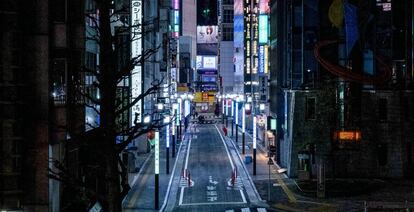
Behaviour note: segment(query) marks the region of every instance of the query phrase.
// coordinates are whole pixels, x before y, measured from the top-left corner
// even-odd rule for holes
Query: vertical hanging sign
[[[131,0],[131,44],[131,59],[135,59],[139,57],[142,53],[142,42],[141,38],[142,28],[141,24],[142,22],[142,0]],[[142,92],[142,68],[141,63],[136,63],[131,73],[131,101],[134,101]],[[135,121],[139,124],[142,120],[142,108],[141,101],[136,102],[131,108],[131,126],[135,126]]]

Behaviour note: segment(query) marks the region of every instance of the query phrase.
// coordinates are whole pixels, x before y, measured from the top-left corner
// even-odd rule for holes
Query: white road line
[[[218,125],[214,125],[217,131],[220,136],[224,146],[226,150],[227,155],[231,164],[232,170],[236,169],[235,168],[235,167],[232,160],[228,149],[224,139],[219,130],[217,126]],[[247,203],[245,196],[243,192],[243,189],[241,189],[240,192],[243,202],[243,203]]]
[[[234,210],[227,210],[224,212],[234,212]]]
[[[242,208],[241,211],[244,212],[250,212],[250,208]]]
[[[260,212],[265,212],[268,211],[264,208],[257,208],[257,211]]]
[[[186,170],[188,165],[188,161],[190,149],[192,139],[190,138],[188,143],[188,147],[186,157],[185,163],[184,170]],[[181,187],[179,202],[179,206],[182,205],[184,192],[185,187]]]
[[[211,205],[237,205],[244,204],[244,202],[203,202],[201,203],[187,203],[180,205],[183,206],[194,206]]]
[[[163,211],[165,209],[167,202],[168,197],[171,189],[172,184],[172,180],[174,176],[175,171],[178,159],[180,155],[181,151],[182,143],[184,142],[181,142],[178,150],[178,155],[177,153],[176,158],[172,172],[169,183],[167,190],[162,207],[161,207],[160,211]]]
[[[249,182],[250,182],[251,185],[253,189],[255,194],[259,201],[263,201],[260,196],[254,183],[241,157],[241,155],[239,151],[236,147],[234,142],[230,142],[233,146],[235,148],[236,154],[238,157],[241,163],[242,168],[244,169]]]

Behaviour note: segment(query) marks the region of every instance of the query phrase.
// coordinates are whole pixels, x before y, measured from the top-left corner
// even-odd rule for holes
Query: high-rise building
[[[84,114],[81,100],[72,95],[76,82],[83,82],[79,71],[83,65],[84,48],[84,1],[4,1],[0,3],[1,25],[0,82],[0,191],[0,209],[7,209],[37,211],[59,211],[61,199],[61,188],[59,182],[48,178],[48,167],[53,168],[52,159],[63,159],[65,141],[68,136],[84,129]]]
[[[286,168],[289,176],[303,177],[316,175],[316,167],[320,164],[325,164],[327,176],[344,177],[389,177],[393,178],[413,176],[413,109],[413,72],[412,35],[413,29],[412,12],[413,4],[409,1],[391,1],[387,0],[367,1],[358,5],[343,1],[326,2],[282,0],[271,2],[271,36],[270,47],[271,55],[270,66],[271,70],[270,85],[271,114],[277,118],[278,151],[277,158],[280,165]],[[344,8],[342,17],[333,13]]]

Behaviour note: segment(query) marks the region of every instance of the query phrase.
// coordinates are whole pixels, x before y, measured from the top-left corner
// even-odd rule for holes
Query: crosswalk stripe
[[[266,212],[266,209],[264,208],[257,208],[257,211],[260,212]]]
[[[227,210],[224,212],[234,212],[234,210]]]
[[[244,212],[250,212],[250,208],[242,208],[241,211]]]

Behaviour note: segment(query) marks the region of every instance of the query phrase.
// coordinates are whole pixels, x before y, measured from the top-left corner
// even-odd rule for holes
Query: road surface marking
[[[183,206],[194,206],[211,205],[237,205],[244,204],[244,202],[203,202],[201,203],[185,203],[180,205]]]
[[[286,185],[283,180],[278,173],[277,175],[276,173],[276,178],[278,183],[282,188],[285,194],[288,196],[289,202],[296,203],[297,201],[297,200],[293,193]],[[248,133],[246,133],[248,136],[252,138],[252,136]],[[260,144],[259,147],[260,149]]]
[[[250,212],[250,209],[248,208],[242,208],[241,211],[244,212]]]
[[[168,198],[172,184],[172,180],[174,176],[175,171],[178,159],[180,155],[181,151],[182,143],[184,142],[181,142],[179,146],[178,153],[176,156],[175,162],[173,168],[169,183],[167,190],[162,207],[161,207],[160,211],[163,211],[165,209],[168,199]]]
[[[268,211],[264,208],[257,208],[257,211],[260,212],[265,212]]]
[[[224,212],[234,212],[234,210],[227,210]]]
[[[219,134],[224,146],[226,150],[227,155],[229,159],[232,169],[233,171],[235,168],[235,167],[232,160],[230,156],[230,154],[224,139],[219,130],[217,126],[218,125],[214,125],[218,133]],[[246,198],[244,194],[242,188],[240,191],[241,196],[243,200],[243,203],[247,203]]]
[[[184,170],[187,170],[188,165],[188,161],[189,155],[191,144],[192,139],[190,137],[188,144],[187,152],[186,157],[185,163]],[[181,187],[179,202],[179,205],[182,205],[184,192],[185,187]]]

